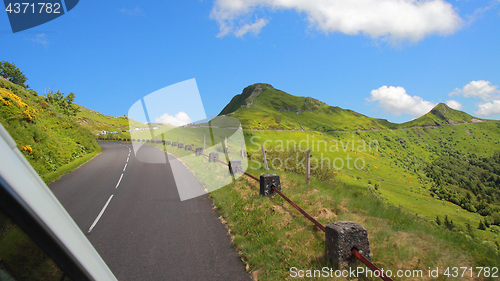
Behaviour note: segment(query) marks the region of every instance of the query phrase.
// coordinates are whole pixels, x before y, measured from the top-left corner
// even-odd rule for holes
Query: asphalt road
[[[218,218],[210,199],[205,195],[181,202],[173,178],[169,162],[175,163],[176,159],[169,159],[166,164],[152,164],[137,160],[167,157],[165,153],[155,148],[145,145],[140,148],[136,159],[130,144],[106,142],[99,142],[103,149],[102,153],[88,163],[57,181],[49,185],[50,188],[119,280],[251,280],[230,241],[225,228]],[[184,172],[190,185],[201,185],[187,168]]]

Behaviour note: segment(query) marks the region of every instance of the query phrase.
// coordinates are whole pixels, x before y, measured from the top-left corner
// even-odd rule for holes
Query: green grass
[[[63,175],[69,173],[73,171],[82,165],[90,161],[91,160],[100,153],[100,150],[88,154],[71,162],[71,163],[61,166],[60,168],[55,171],[42,175],[42,178],[46,184],[50,183],[59,179]]]
[[[16,244],[20,242],[24,239],[26,239],[29,237],[17,226],[15,226],[11,229],[5,234],[0,237],[0,259],[5,259],[7,258],[11,255],[15,253],[16,249]]]
[[[32,90],[28,91],[21,87],[0,78],[0,121],[15,141],[18,147],[36,172],[43,177],[47,174],[56,172],[62,167],[88,154],[94,154],[101,149],[90,130],[79,125],[74,117],[65,115],[59,112],[57,108],[47,103],[47,99]]]
[[[290,150],[295,143],[303,148],[310,147],[313,157],[321,161],[321,158],[333,160],[339,159],[345,162],[347,158],[355,159],[362,158],[366,165],[363,169],[338,169],[338,176],[343,182],[365,188],[373,188],[377,183],[382,196],[388,199],[389,203],[395,206],[400,206],[407,211],[425,217],[430,221],[435,219],[437,214],[443,218],[446,214],[457,224],[463,228],[467,222],[476,228],[483,217],[478,214],[469,212],[456,205],[438,200],[432,196],[429,189],[433,183],[423,173],[423,168],[442,154],[451,151],[463,151],[487,156],[492,154],[498,146],[499,133],[498,122],[485,122],[479,123],[433,128],[413,128],[406,130],[393,130],[345,133],[331,133],[288,131],[245,131],[247,146],[251,154],[260,159],[260,145],[265,143],[267,151],[282,146],[286,150],[288,142]],[[495,234],[490,231],[477,231],[479,235],[493,241],[498,239]],[[370,141],[379,143],[378,149],[374,146],[370,149]],[[257,167],[261,164],[250,162],[249,167]],[[366,148],[358,144],[367,143]],[[351,145],[354,140],[355,145],[353,150]],[[275,161],[278,166],[280,161]]]
[[[0,236],[0,259],[7,263],[14,273],[23,280],[59,280],[63,274],[55,262],[51,259],[26,235],[22,229],[15,225],[7,232]]]
[[[105,115],[93,110],[88,109],[82,106],[78,106],[79,110],[76,116],[77,120],[79,124],[90,129],[94,135],[104,130],[109,132],[114,131],[119,131],[132,129],[146,127],[146,125],[124,116],[117,117]]]
[[[306,185],[302,176],[276,171],[270,171],[280,174],[284,193],[324,225],[336,221],[354,221],[364,226],[368,230],[371,246],[372,260],[380,267],[393,270],[420,269],[426,271],[428,267],[465,266],[485,265],[497,266],[500,259],[496,250],[480,244],[480,240],[469,240],[463,235],[447,230],[385,203],[376,195],[361,188],[347,184],[327,185],[313,180],[310,185]],[[232,233],[233,243],[254,276],[261,280],[272,280],[291,279],[288,272],[292,266],[302,269],[320,269],[324,266],[331,266],[324,255],[324,234],[290,205],[277,195],[268,198],[259,196],[258,184],[244,177],[236,183],[210,193],[218,210]]]

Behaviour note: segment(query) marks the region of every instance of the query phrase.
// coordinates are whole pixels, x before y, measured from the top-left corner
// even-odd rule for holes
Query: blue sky
[[[363,114],[400,123],[416,118],[437,103],[453,100],[450,104],[473,115],[493,119],[500,119],[500,35],[500,1],[456,1],[432,0],[428,1],[364,0],[338,1],[316,0],[219,0],[215,1],[82,1],[69,13],[52,21],[13,35],[5,12],[0,17],[0,60],[13,62],[27,75],[29,86],[41,94],[47,88],[75,93],[77,103],[105,114],[117,116],[127,114],[130,107],[142,97],[173,84],[195,78],[207,116],[217,115],[228,102],[246,86],[262,81],[293,95],[314,97],[331,105],[354,110]]]

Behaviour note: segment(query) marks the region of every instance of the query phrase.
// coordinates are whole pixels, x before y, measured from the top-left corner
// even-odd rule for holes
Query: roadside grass
[[[33,90],[27,90],[4,79],[0,79],[0,122],[13,138],[18,148],[38,174],[42,175],[53,172],[77,159],[100,150],[93,134],[88,129],[78,125],[73,117],[62,114],[56,107],[49,104],[44,96],[40,96]]]
[[[271,171],[280,174],[283,192],[297,204],[323,224],[339,221],[353,221],[362,225],[368,230],[373,260],[377,266],[395,272],[399,270],[422,270],[423,276],[420,280],[448,280],[444,277],[436,279],[427,277],[427,268],[438,268],[483,265],[498,266],[500,259],[495,250],[468,240],[461,235],[436,226],[418,217],[383,202],[377,195],[355,186],[339,183],[332,186],[313,180],[310,185],[305,184],[303,176],[277,171]],[[229,229],[234,245],[255,279],[262,280],[295,279],[290,276],[290,267],[306,270],[321,270],[324,266],[331,267],[324,255],[324,233],[315,226],[279,196],[267,197],[260,197],[258,183],[243,176],[235,183],[210,193],[218,212]],[[359,280],[379,280],[376,278],[362,278]]]
[[[77,168],[93,159],[96,156],[101,153],[102,149],[102,148],[97,151],[90,153],[67,164],[60,167],[55,171],[51,172],[41,175],[41,177],[44,181],[47,184],[60,179],[61,176],[69,173],[77,169]]]

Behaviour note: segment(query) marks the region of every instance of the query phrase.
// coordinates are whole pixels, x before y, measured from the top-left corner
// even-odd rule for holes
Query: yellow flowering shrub
[[[3,96],[11,99],[21,108],[28,108],[28,106],[22,99],[22,98],[12,93],[8,90],[3,88],[0,88],[0,97]],[[3,100],[3,97],[2,98]]]
[[[24,119],[25,119],[29,122],[33,122],[36,118],[38,114],[38,111],[35,109],[29,108],[24,111],[23,110],[23,115]]]
[[[21,150],[30,153],[28,154],[32,154],[33,150],[31,146],[32,145],[27,145],[25,146],[21,146]]]
[[[45,108],[45,109],[50,107],[50,106],[47,102],[43,101],[45,102],[40,102],[39,105],[44,108]]]
[[[0,96],[0,101],[3,102],[3,105],[8,106],[10,106],[10,102],[9,101],[2,98],[2,96]]]

